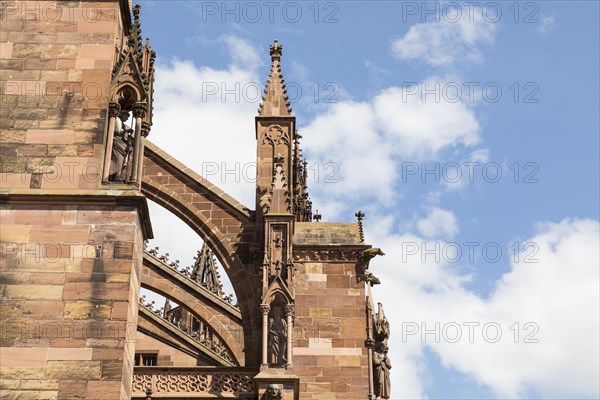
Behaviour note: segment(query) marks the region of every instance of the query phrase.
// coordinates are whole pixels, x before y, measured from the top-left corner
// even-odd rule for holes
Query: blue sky
[[[393,397],[398,399],[593,398],[600,396],[598,328],[599,276],[598,270],[599,168],[599,2],[587,1],[440,3],[378,1],[322,2],[258,2],[142,1],[142,27],[158,54],[154,126],[149,139],[253,208],[253,181],[246,179],[255,156],[254,123],[258,100],[253,89],[264,84],[269,70],[268,46],[276,37],[284,47],[282,65],[309,163],[315,174],[310,189],[316,207],[327,221],[349,221],[359,208],[366,212],[367,241],[387,252],[385,257],[373,260],[371,269],[384,283],[373,291],[377,301],[383,302],[392,325]],[[151,207],[158,245],[188,262],[199,246],[191,234],[157,208]],[[436,321],[450,330],[455,322],[466,332],[465,321],[502,327],[502,339],[492,344],[477,331],[473,344],[463,338],[457,343],[431,336],[405,335],[410,327],[434,329]],[[523,343],[527,322],[539,329],[533,337],[538,343]],[[439,168],[439,178],[421,171]],[[165,234],[179,228],[181,236]],[[454,179],[459,165],[462,179]],[[471,165],[473,180],[466,179]],[[225,168],[239,173],[222,174]]]

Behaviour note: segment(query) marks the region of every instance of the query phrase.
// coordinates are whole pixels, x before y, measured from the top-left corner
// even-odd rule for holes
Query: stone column
[[[293,361],[292,357],[293,357],[292,351],[293,339],[293,322],[294,322],[293,318],[295,311],[295,307],[292,303],[285,306],[285,312],[287,320],[287,368],[291,368],[293,365]]]
[[[143,175],[143,170],[144,150],[146,137],[148,136],[150,129],[150,124],[146,122],[142,122],[141,135],[141,144],[137,150],[139,154],[138,157],[138,173],[136,177],[136,182],[138,186],[141,186],[141,183]]]
[[[142,145],[142,120],[145,115],[147,108],[145,102],[139,102],[135,104],[133,110],[133,114],[135,118],[135,131],[133,155],[132,168],[131,176],[129,177],[128,182],[137,182],[140,171],[139,165],[140,153],[139,151]]]
[[[109,102],[109,122],[108,127],[107,138],[105,148],[104,162],[102,176],[102,182],[104,183],[108,182],[110,171],[110,164],[112,155],[112,151],[114,138],[114,132],[115,128],[116,118],[119,114],[121,108],[119,103],[113,102]]]
[[[368,354],[369,388],[369,392],[368,399],[370,400],[374,399],[374,392],[373,369],[373,355],[374,339],[368,339],[365,341],[365,345],[367,348]]]
[[[270,309],[270,305],[266,304],[260,304],[260,308],[262,315],[262,362],[261,367],[268,368],[268,316]]]
[[[368,357],[368,365],[369,389],[368,400],[371,400],[375,398],[374,393],[373,368],[373,349],[375,342],[373,336],[373,312],[372,293],[371,286],[370,282],[366,282],[367,295],[365,303],[366,307],[366,315],[367,319],[366,323],[367,327],[367,338],[365,342],[365,345],[367,349]]]

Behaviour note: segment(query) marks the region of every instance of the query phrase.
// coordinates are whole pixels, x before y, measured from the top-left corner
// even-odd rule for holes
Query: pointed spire
[[[269,79],[267,80],[263,98],[258,110],[260,116],[291,116],[292,111],[282,73],[280,63],[282,52],[282,44],[281,46],[276,38],[270,48],[270,54],[272,62]]]
[[[206,287],[210,291],[221,297],[223,296],[223,290],[214,255],[206,243],[204,243],[201,250],[199,251],[197,257],[195,257],[196,261],[192,269],[191,275],[191,279]]]

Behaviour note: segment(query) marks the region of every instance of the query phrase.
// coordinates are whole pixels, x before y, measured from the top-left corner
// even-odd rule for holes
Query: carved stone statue
[[[373,338],[375,345],[373,351],[373,371],[374,393],[376,399],[390,399],[391,391],[390,373],[391,363],[388,357],[388,340],[390,336],[390,327],[383,308],[382,304],[378,302],[378,309],[377,313],[373,315],[372,322],[373,334]]]
[[[266,396],[266,400],[282,400],[283,396],[283,386],[280,384],[271,384],[267,386]]]
[[[374,384],[375,399],[390,399],[391,391],[390,373],[391,365],[390,359],[388,357],[388,348],[386,343],[379,343],[376,347],[373,353],[373,362]]]
[[[109,181],[116,182],[121,182],[125,180],[125,172],[133,147],[133,129],[125,123],[130,117],[130,113],[123,109],[115,120],[115,127],[109,175]]]
[[[287,361],[287,322],[284,317],[280,306],[276,306],[272,308],[271,316],[269,318],[269,339],[268,343],[269,363],[270,366],[280,367],[285,365]]]

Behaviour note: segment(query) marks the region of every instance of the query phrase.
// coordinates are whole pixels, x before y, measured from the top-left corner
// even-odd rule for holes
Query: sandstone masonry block
[[[101,376],[101,362],[97,361],[55,361],[51,360],[47,362],[46,377],[51,379],[88,380],[98,380]]]

